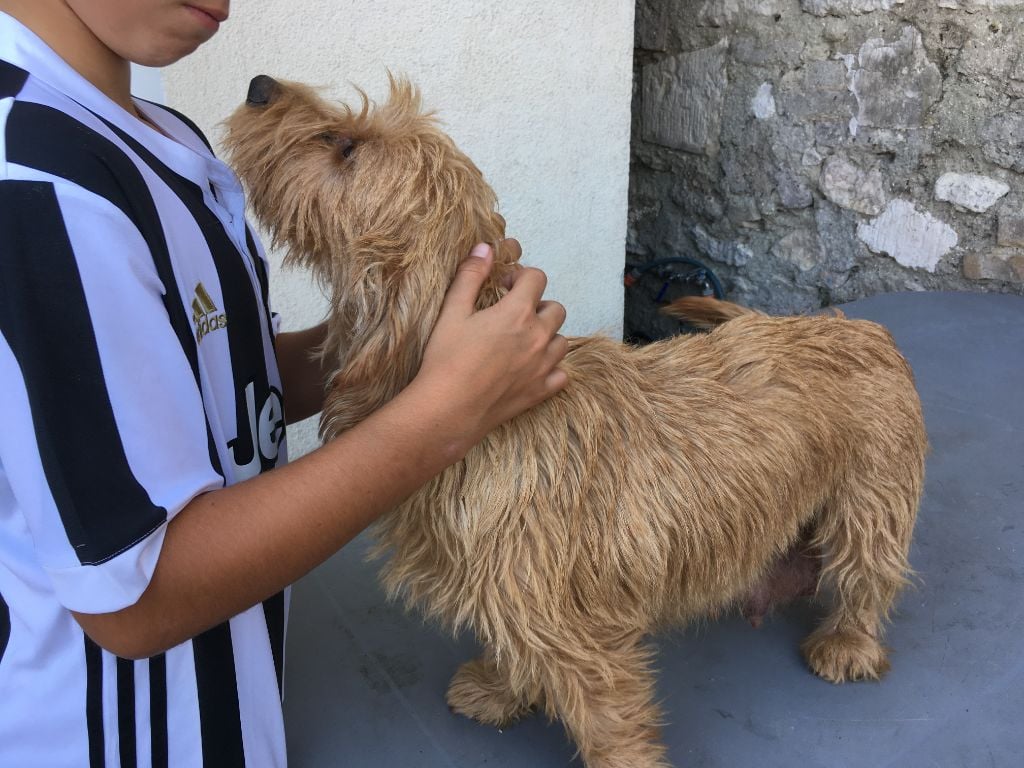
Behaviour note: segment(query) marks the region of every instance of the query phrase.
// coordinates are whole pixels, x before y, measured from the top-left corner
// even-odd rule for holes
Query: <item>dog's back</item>
[[[574,339],[565,362],[571,383],[564,392],[494,432],[450,474],[449,500],[435,490],[426,492],[444,507],[430,513],[450,516],[449,527],[429,552],[459,552],[464,561],[451,563],[450,579],[477,581],[476,557],[494,567],[491,542],[500,541],[508,567],[529,573],[531,600],[568,607],[584,593],[592,611],[614,610],[621,626],[641,629],[718,610],[736,600],[797,537],[812,511],[823,507],[832,491],[875,453],[907,457],[906,473],[919,476],[923,439],[919,405],[909,369],[881,325],[826,317],[780,318],[745,313],[705,335],[682,336],[634,349],[603,337]],[[491,573],[495,586],[524,578],[510,573],[497,578]],[[426,583],[401,567],[405,585]]]

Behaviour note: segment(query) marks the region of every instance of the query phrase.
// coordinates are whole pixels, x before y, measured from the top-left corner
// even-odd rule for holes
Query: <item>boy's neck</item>
[[[0,10],[8,13],[30,29],[44,41],[74,69],[113,101],[134,116],[141,117],[135,108],[130,95],[131,77],[130,63],[105,45],[78,17],[68,5],[58,0],[0,0]]]

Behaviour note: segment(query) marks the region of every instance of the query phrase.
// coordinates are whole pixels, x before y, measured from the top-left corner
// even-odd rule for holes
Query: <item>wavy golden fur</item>
[[[648,768],[665,765],[647,634],[741,605],[780,580],[796,553],[821,553],[822,580],[831,596],[832,610],[802,647],[812,671],[833,682],[880,677],[888,667],[881,626],[909,572],[907,554],[922,487],[926,438],[912,373],[885,329],[874,323],[830,317],[774,317],[734,309],[714,331],[634,348],[600,336],[573,339],[564,365],[571,382],[563,392],[500,428],[376,525],[386,587],[450,629],[471,628],[484,647],[483,655],[458,669],[447,693],[452,708],[486,723],[505,725],[536,707],[563,721],[589,768]],[[504,233],[494,194],[476,167],[423,111],[413,86],[393,79],[388,103],[356,110],[331,105],[300,84],[278,84],[269,103],[243,106],[228,120],[228,148],[257,214],[290,258],[316,272],[331,294],[330,332],[324,353],[337,364],[321,422],[328,441],[367,416],[411,381],[456,267],[476,241],[497,242]],[[499,252],[496,274],[480,298],[483,306],[499,299],[501,272],[515,267]]]

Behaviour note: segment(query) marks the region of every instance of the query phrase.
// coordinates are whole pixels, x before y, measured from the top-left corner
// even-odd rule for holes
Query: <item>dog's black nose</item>
[[[247,96],[247,103],[251,105],[263,105],[268,104],[278,89],[279,85],[274,79],[266,75],[258,75],[251,80]]]

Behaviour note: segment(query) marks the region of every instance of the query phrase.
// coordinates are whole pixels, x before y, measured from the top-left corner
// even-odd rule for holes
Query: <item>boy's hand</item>
[[[425,388],[450,406],[450,412],[458,445],[454,451],[461,455],[491,430],[556,393],[566,385],[569,377],[558,366],[568,350],[567,340],[558,333],[565,319],[565,309],[557,302],[541,300],[547,281],[543,271],[525,267],[512,273],[508,293],[496,304],[479,312],[474,309],[477,297],[494,264],[492,248],[479,243],[459,269],[451,285],[424,354],[420,371],[412,386]],[[507,239],[501,246],[522,251],[517,241]]]

